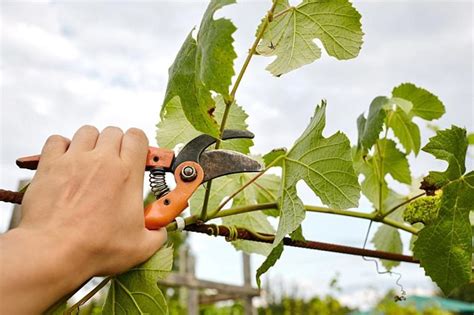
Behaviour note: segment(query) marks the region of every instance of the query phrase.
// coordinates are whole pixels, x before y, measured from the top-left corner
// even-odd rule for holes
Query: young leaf
[[[232,34],[236,28],[229,20],[221,18],[215,21],[212,17],[216,11],[224,6],[235,2],[232,0],[220,1],[212,0],[204,15],[196,40],[189,34],[169,71],[169,80],[161,113],[163,119],[165,110],[171,100],[177,95],[187,119],[196,130],[218,137],[219,133],[219,126],[214,117],[215,103],[211,96],[211,89],[226,96],[234,73],[233,60],[237,57],[232,46],[233,41]]]
[[[381,96],[377,97],[371,102],[367,119],[363,115],[359,116],[358,122],[359,138],[359,146],[363,145],[362,146],[368,150],[374,145],[376,141],[379,137],[379,135],[383,128],[383,125],[386,114],[384,107],[388,102],[388,98]]]
[[[190,33],[183,44],[173,64],[169,70],[169,79],[164,101],[162,106],[161,117],[163,117],[165,110],[171,99],[177,96],[187,119],[195,129],[201,132],[209,134],[215,137],[219,136],[219,126],[213,116],[215,105],[210,92],[201,81],[196,80],[196,55],[197,45],[195,40]]]
[[[438,132],[422,150],[432,154],[439,159],[448,161],[448,169],[443,172],[431,172],[425,180],[425,185],[443,189],[438,216],[434,221],[426,225],[419,233],[414,245],[414,253],[427,273],[445,293],[449,294],[452,290],[470,281],[472,265],[472,231],[469,219],[469,213],[474,210],[474,171],[464,175],[465,169],[465,159],[467,147],[466,130],[453,126],[452,128]]]
[[[396,180],[402,183],[409,184],[411,183],[411,176],[408,161],[405,154],[400,151],[396,148],[396,143],[392,140],[384,139],[378,140],[376,155],[373,156],[377,159],[382,160],[384,175],[388,173]]]
[[[396,110],[391,112],[388,116],[387,121],[387,127],[392,128],[393,132],[405,149],[408,155],[412,150],[416,156],[419,152],[421,143],[420,132],[419,128],[416,124],[412,122],[410,117],[406,113],[403,109],[397,108]]]
[[[404,83],[392,89],[392,96],[398,98],[406,100],[412,103],[412,108],[410,112],[411,115],[420,117],[424,119],[429,121],[440,118],[445,112],[445,108],[442,102],[438,98],[437,96],[431,93],[425,89],[418,87],[411,83]]]
[[[214,12],[227,5],[235,3],[235,0],[212,0],[209,5],[203,17],[197,36],[197,53],[196,72],[200,81],[209,89],[228,97],[229,87],[234,73],[233,62],[237,55],[233,48],[233,41],[232,34],[235,32],[236,28],[230,20],[223,18],[216,20],[213,19]]]
[[[161,120],[157,125],[157,142],[160,147],[172,149],[178,144],[184,144],[202,133],[196,130],[186,118],[178,97],[174,97],[167,105]],[[226,125],[228,129],[247,130],[248,126],[246,122],[248,116],[244,110],[238,104],[233,104],[230,108]],[[248,154],[253,143],[252,139],[234,139],[221,142],[221,148],[240,152]],[[215,96],[216,108],[214,115],[217,120],[221,122],[225,109],[224,98],[220,95]]]
[[[277,246],[275,246],[262,264],[257,270],[256,275],[256,281],[259,288],[261,287],[261,282],[260,277],[265,273],[273,266],[275,265],[276,261],[278,261],[282,254],[284,249],[284,245],[281,241]]]
[[[316,38],[320,40],[329,55],[341,60],[355,58],[361,49],[363,33],[361,29],[360,15],[348,0],[306,0],[295,7],[290,6],[288,0],[276,0],[277,4],[273,20],[269,24],[267,29],[257,50],[261,55],[278,57],[266,68],[276,77],[313,62],[321,56],[321,49],[313,42]]]
[[[128,314],[132,313],[137,314],[168,314],[168,310],[165,298],[157,285],[157,279],[163,279],[172,268],[173,252],[172,247],[163,247],[144,263],[131,269],[125,273],[112,278],[110,288],[104,305],[102,311],[105,314]]]

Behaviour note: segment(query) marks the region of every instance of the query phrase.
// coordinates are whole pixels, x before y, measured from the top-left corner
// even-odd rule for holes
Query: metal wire
[[[402,277],[402,274],[400,273],[387,270],[382,271],[380,268],[377,260],[372,258],[367,258],[366,256],[362,256],[362,260],[369,261],[374,262],[374,263],[376,267],[376,272],[381,275],[384,274],[389,274],[390,276],[394,275],[398,276],[395,282],[395,283],[400,289],[400,295],[395,296],[394,299],[397,302],[406,300],[406,291],[405,291],[403,286],[400,281]],[[365,236],[363,247],[363,249],[366,249],[366,247],[373,221],[371,219]]]

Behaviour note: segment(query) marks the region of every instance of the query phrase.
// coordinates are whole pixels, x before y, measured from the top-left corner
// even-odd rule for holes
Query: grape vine
[[[376,232],[372,241],[377,251],[388,253],[372,256],[382,258],[382,264],[389,270],[403,261],[417,262],[446,294],[472,280],[472,223],[469,216],[474,210],[474,172],[465,169],[467,145],[474,143],[473,135],[468,136],[465,129],[454,126],[440,131],[425,144],[421,143],[419,122],[440,119],[445,112],[445,106],[433,93],[411,83],[403,83],[393,88],[390,95],[375,97],[365,114],[361,114],[357,120],[359,139],[353,146],[343,132],[324,137],[327,103],[323,100],[316,108],[309,124],[290,149],[274,149],[265,155],[251,155],[264,162],[266,169],[257,175],[237,174],[216,179],[197,191],[190,202],[191,216],[185,218],[186,230],[226,236],[237,250],[264,255],[266,259],[257,271],[257,280],[279,260],[286,244],[314,244],[305,239],[301,224],[308,213],[315,212],[347,216],[383,223]],[[361,50],[363,37],[360,15],[348,0],[304,0],[296,6],[291,6],[287,0],[274,0],[257,29],[255,38],[241,69],[235,72],[234,64],[237,54],[234,50],[232,36],[237,28],[228,18],[214,19],[215,13],[223,7],[233,4],[235,0],[211,0],[194,38],[192,30],[188,35],[169,70],[169,80],[161,110],[156,139],[159,146],[172,149],[202,133],[219,137],[225,128],[247,130],[247,115],[243,107],[237,104],[237,92],[252,58],[273,57],[266,69],[276,78],[320,59],[323,48],[330,57],[340,60],[355,58]],[[167,246],[159,251],[145,263],[123,274],[106,278],[111,283],[103,309],[104,314],[127,313],[167,314],[166,301],[155,282],[171,270],[173,251]],[[407,155],[417,156],[421,150],[449,163],[445,172],[433,171],[420,182],[412,178]],[[323,205],[307,205],[299,198],[296,184],[302,180],[319,198]],[[239,139],[216,143],[216,147],[224,148],[251,154],[252,140]],[[411,233],[414,239],[413,250],[415,259],[401,255],[403,250],[399,230]],[[66,297],[49,310],[49,314],[73,312],[80,303],[66,310]],[[389,177],[401,184],[411,188],[409,195],[402,195],[389,185]],[[357,208],[362,194],[372,203],[373,209],[366,211]],[[268,220],[269,216],[278,218],[278,227],[274,227]],[[281,175],[269,174],[270,169],[278,169]],[[171,231],[176,230],[176,223],[166,227]],[[222,226],[203,224],[221,222]],[[315,43],[315,38],[321,42],[322,48]],[[224,209],[230,202],[232,207]]]

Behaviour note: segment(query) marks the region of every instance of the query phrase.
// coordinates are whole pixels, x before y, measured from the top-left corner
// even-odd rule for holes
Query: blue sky
[[[156,124],[167,81],[167,71],[187,33],[199,22],[207,1],[1,1],[1,14],[1,169],[0,187],[15,190],[18,180],[31,175],[27,171],[15,169],[14,160],[19,156],[37,153],[48,135],[55,133],[71,136],[82,124],[93,124],[100,128],[113,124],[124,129],[134,126],[144,129],[153,144]],[[359,58],[348,61],[338,61],[324,54],[317,62],[276,79],[263,69],[271,59],[255,57],[237,94],[237,99],[251,117],[247,120],[251,129],[256,135],[254,153],[264,153],[275,147],[290,147],[308,123],[316,105],[323,98],[328,101],[326,136],[342,129],[354,143],[357,137],[355,120],[359,114],[367,110],[371,100],[378,95],[389,95],[392,88],[403,82],[412,82],[437,94],[446,106],[447,114],[436,124],[444,128],[454,124],[474,130],[473,88],[473,5],[471,1],[355,1],[354,5],[362,15],[364,42]],[[377,275],[374,266],[358,257],[288,248],[270,275],[301,287],[305,295],[327,292],[329,279],[339,272],[342,298],[355,305],[368,303],[372,296],[389,288],[395,288],[394,279],[384,275]],[[197,274],[204,278],[236,283],[241,281],[240,255],[222,239],[191,235],[191,243],[198,259]],[[355,219],[313,214],[308,214],[303,226],[306,238],[361,247],[368,222]],[[217,15],[230,17],[239,29],[235,34],[235,48],[239,56],[235,65],[239,68],[251,43],[255,28],[268,8],[270,1],[242,1],[221,11]],[[416,265],[403,264],[395,270],[403,274],[402,282],[408,290],[431,291],[434,285]],[[433,160],[429,155],[421,153],[416,161],[411,157],[413,175],[420,176],[433,168],[442,168],[444,164]],[[302,184],[299,188],[305,203],[320,204],[319,199]],[[8,224],[10,205],[1,204],[0,225],[3,231]],[[423,144],[434,133],[423,126],[422,131]],[[361,200],[361,208],[371,210],[368,202]],[[254,267],[258,266],[263,258],[253,257]],[[221,258],[216,260],[216,251]]]

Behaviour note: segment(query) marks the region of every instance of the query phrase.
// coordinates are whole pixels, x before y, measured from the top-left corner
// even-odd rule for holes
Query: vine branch
[[[352,255],[370,257],[402,262],[419,263],[419,261],[410,256],[380,251],[347,246],[343,245],[326,243],[313,241],[297,241],[287,237],[286,236],[283,240],[284,245],[288,246],[318,250],[341,253]],[[241,228],[236,227],[236,233],[231,232],[229,227],[221,225],[193,224],[186,227],[185,230],[193,232],[203,233],[209,235],[220,236],[228,238],[232,236],[232,239],[237,239],[268,243],[273,243],[274,235],[269,234],[259,233],[264,237],[260,237],[251,231]]]

